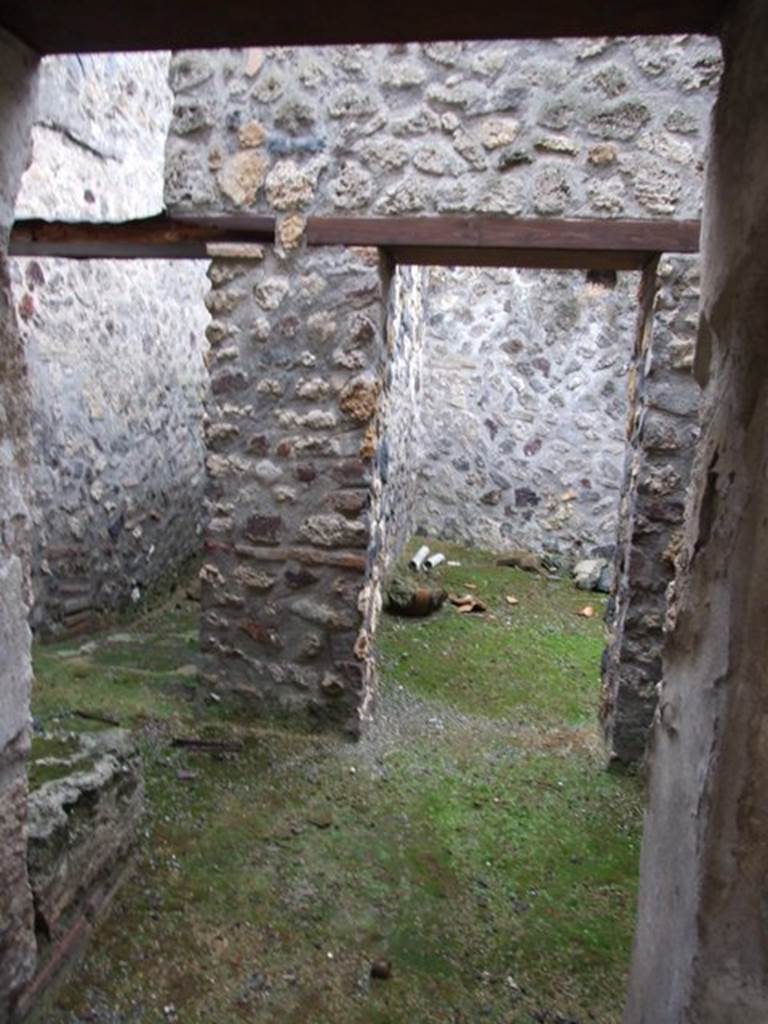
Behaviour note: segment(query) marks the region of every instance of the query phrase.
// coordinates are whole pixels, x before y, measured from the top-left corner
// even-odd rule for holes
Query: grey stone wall
[[[649,272],[630,378],[630,408],[627,426],[628,441],[613,595],[612,638],[604,655],[602,716],[610,757],[628,764],[642,760],[657,700],[657,688],[662,676],[662,653],[668,590],[675,576],[675,560],[681,544],[687,493],[699,427],[700,390],[692,372],[699,303],[699,257],[662,257],[655,278]]]
[[[31,680],[30,637],[27,616],[29,603],[28,558],[29,500],[28,480],[30,456],[29,433],[29,392],[27,371],[11,298],[7,257],[8,236],[18,185],[29,153],[28,136],[31,127],[36,79],[34,58],[27,50],[0,29],[0,653],[0,890],[0,1022],[6,1024],[18,992],[32,975],[35,957],[32,898],[27,875],[27,781],[24,761],[29,747],[29,707]]]
[[[326,249],[296,258],[273,250],[248,260],[220,259],[212,263],[209,306],[215,317],[207,332],[212,345],[211,398],[207,427],[209,520],[202,577],[204,680],[213,691],[241,699],[252,709],[307,714],[312,722],[330,720],[355,733],[367,711],[371,686],[367,631],[374,612],[372,587],[366,587],[371,535],[370,501],[375,476],[376,428],[383,358],[383,283],[376,250]]]
[[[482,213],[553,216],[697,217],[705,126],[721,69],[717,42],[691,35],[666,38],[459,43],[179,53],[172,61],[171,80],[176,97],[168,147],[166,196],[169,206],[210,210],[226,209],[333,214]]]
[[[34,590],[33,627],[42,634],[93,629],[102,615],[134,606],[149,592],[172,581],[176,572],[201,547],[204,471],[202,419],[207,376],[205,365],[205,264],[179,261],[84,261],[14,259],[14,292],[28,357],[33,398]],[[49,58],[42,65],[40,103],[33,135],[33,160],[23,179],[16,216],[115,220],[157,213],[162,207],[164,141],[171,115],[172,97],[166,81],[169,61],[167,53]]]
[[[361,446],[361,430],[351,433],[329,404],[349,383],[301,380],[318,409],[301,410],[298,372],[328,366],[324,323],[331,316],[335,338],[339,287],[355,295],[356,252],[306,250],[303,237],[307,216],[479,212],[487,215],[696,217],[699,205],[705,125],[720,72],[717,43],[696,37],[179,53],[170,66],[175,110],[167,143],[166,203],[179,211],[241,210],[277,215],[277,245],[260,270],[231,285],[216,278],[211,302],[219,394],[237,395],[227,406],[218,397],[208,438],[213,517],[208,541],[203,636],[212,688],[241,692],[258,705],[307,710],[357,727],[369,712],[371,671],[367,657],[381,571],[399,547],[417,498],[405,486],[408,449],[422,436],[424,419],[411,410],[403,423],[385,414],[394,392],[387,387],[397,378],[408,394],[419,378],[417,348],[406,314],[389,307],[401,362],[386,377],[378,335],[378,354],[336,364],[335,369],[369,375],[363,385],[382,402],[374,424]],[[579,477],[576,499],[565,486],[541,500],[561,531],[588,505],[597,502],[597,521],[606,523],[617,496],[605,483],[620,480],[617,462]],[[311,498],[285,480],[286,466],[277,460],[317,453],[350,459],[363,485],[352,498],[325,491],[349,484],[333,463],[323,466]],[[317,549],[354,548],[358,577],[343,589]],[[609,448],[604,409],[615,411],[611,393],[603,393],[594,407],[586,400],[601,425],[577,427]],[[597,370],[621,377],[619,366],[599,368],[597,333],[582,342],[583,358]],[[524,472],[535,469],[544,492],[544,467],[531,436]],[[306,621],[321,653],[312,668],[304,668]],[[349,680],[336,668],[353,647],[360,662]],[[366,288],[369,317],[379,320],[384,296]],[[309,597],[297,600],[289,592],[295,578],[308,579]],[[252,454],[243,427],[246,409],[256,419]],[[527,528],[522,483],[514,517]],[[296,431],[296,437],[275,438],[276,426]],[[513,426],[529,444],[521,415]]]
[[[570,559],[613,552],[626,442],[627,368],[632,351],[638,274],[620,274],[615,288],[588,281],[586,273],[505,269],[433,268],[429,273],[422,412],[424,456],[419,465],[416,524],[421,532],[494,550],[516,547],[555,553]]]

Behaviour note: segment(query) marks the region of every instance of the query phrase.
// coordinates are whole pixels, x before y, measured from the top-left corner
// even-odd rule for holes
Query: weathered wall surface
[[[377,551],[382,553],[384,573],[389,569],[415,530],[419,497],[414,480],[424,458],[423,416],[424,388],[425,324],[428,277],[425,267],[398,267],[391,276],[387,299],[387,339],[379,430],[381,438],[378,453],[382,490]]]
[[[179,567],[200,548],[204,478],[203,403],[207,379],[205,364],[205,264],[175,261],[82,261],[17,259],[13,261],[14,292],[28,357],[33,398],[34,590],[33,627],[43,632],[94,628],[98,615],[131,606],[156,586],[167,584]],[[51,58],[43,63],[40,107],[33,135],[33,161],[23,180],[16,215],[71,219],[120,219],[153,214],[162,208],[164,138],[171,115],[171,95],[166,82],[168,54]]]
[[[706,387],[702,413],[703,434],[697,454],[675,595],[670,611],[671,634],[664,652],[664,680],[653,734],[649,807],[642,853],[639,915],[626,1023],[759,1024],[768,1018],[768,932],[764,894],[768,889],[768,834],[766,714],[768,535],[768,376],[765,371],[765,339],[768,334],[765,282],[768,271],[768,124],[764,115],[768,99],[768,8],[759,0],[742,0],[734,5],[725,27],[726,72],[714,122],[703,245],[702,310],[695,361],[696,376]]]
[[[82,734],[53,734],[33,740],[30,762],[29,831],[28,868],[34,898],[38,953],[36,977],[19,1002],[18,1014],[22,1018],[57,981],[94,932],[95,925],[106,910],[119,883],[130,870],[144,810],[144,789],[141,759],[129,733],[118,728]]]
[[[705,125],[720,70],[718,44],[695,36],[670,39],[365,47],[179,53],[171,63],[174,110],[167,150],[165,201],[172,209],[197,211],[248,210],[278,217],[278,246],[265,281],[244,281],[270,315],[250,314],[278,347],[253,361],[243,300],[215,300],[218,333],[233,364],[221,377],[239,394],[234,413],[246,402],[266,418],[260,434],[272,453],[270,402],[277,402],[276,416],[295,414],[279,405],[293,401],[295,367],[281,365],[283,342],[295,337],[311,359],[323,358],[323,335],[315,326],[326,314],[326,295],[305,288],[323,254],[301,247],[306,216],[474,212],[505,215],[682,217],[698,215]],[[213,686],[250,688],[255,700],[324,710],[329,693],[338,692],[344,720],[363,692],[336,684],[333,661],[320,661],[331,675],[319,706],[316,688],[324,673],[298,671],[293,653],[302,643],[281,573],[296,573],[290,542],[327,543],[308,527],[303,499],[287,515],[275,505],[285,469],[263,453],[265,478],[250,486],[251,461],[221,464],[221,457],[242,459],[242,444],[222,406],[216,415],[209,474],[218,504],[209,538],[212,553],[204,631]],[[387,388],[380,360],[347,368],[372,374],[371,388],[382,396],[382,410],[364,448],[372,461],[360,473],[370,497],[373,536],[360,534],[360,550],[368,549],[362,635],[369,631],[379,573],[390,552],[385,536],[401,536],[413,502],[405,495],[400,523],[393,523],[394,502],[387,495],[389,463],[405,435],[415,438],[424,425],[411,415],[399,440],[387,437]],[[510,487],[515,518],[522,525],[537,496],[555,519],[573,518],[572,501],[597,501],[600,520],[608,521],[608,478],[620,481],[619,467],[580,474],[575,500],[565,485],[551,496],[534,435],[521,458],[541,471],[540,488]],[[247,530],[256,562],[274,562],[263,588],[276,598],[255,598],[233,582]],[[350,436],[343,421],[328,419],[323,405],[296,425],[327,431],[323,441],[328,453],[345,452]],[[328,573],[312,583],[312,596],[333,610],[338,597]],[[528,422],[511,412],[498,431],[528,444]],[[274,398],[257,398],[249,375],[256,372],[273,382]],[[407,392],[417,384],[417,365],[397,368]],[[290,307],[290,331],[272,321],[271,308]],[[599,339],[591,332],[586,359],[597,370]],[[395,492],[408,477],[397,469],[389,478]],[[251,640],[268,651],[257,654],[243,638],[249,621]],[[370,297],[371,316],[379,317],[381,297]],[[393,329],[408,338],[406,314]],[[352,618],[344,628],[351,636],[361,623]],[[585,412],[580,429],[592,437]],[[337,518],[340,539],[350,533]],[[598,410],[614,398],[602,393]]]
[[[585,273],[501,269],[433,268],[429,275],[422,410],[424,458],[419,467],[416,523],[421,532],[497,551],[516,546],[574,557],[611,553],[615,542],[619,498],[625,452],[626,372],[632,349],[636,275],[620,274],[615,289],[588,282]]]
[[[34,967],[35,949],[32,899],[27,876],[26,853],[27,782],[24,761],[29,745],[29,706],[31,679],[30,636],[27,620],[29,601],[28,560],[29,494],[29,392],[27,371],[11,298],[7,257],[8,236],[18,185],[29,153],[28,136],[31,127],[36,79],[34,58],[28,51],[0,30],[0,653],[0,918],[0,1022],[6,1022],[17,993],[29,978]]]
[[[719,46],[713,40],[687,36],[666,38],[291,49],[181,53],[173,58],[171,80],[176,97],[168,149],[166,196],[170,206],[214,210],[244,207],[265,212],[302,210],[316,214],[392,214],[477,212],[518,215],[697,217],[700,203],[700,174],[706,119],[720,74]]]
[[[699,303],[699,257],[663,257],[654,276],[646,277],[646,315],[641,317],[630,376],[631,407],[627,425],[627,453],[613,599],[612,640],[604,655],[602,715],[610,756],[626,763],[641,761],[657,701],[657,686],[662,676],[662,652],[668,588],[675,575],[674,563],[681,544],[686,499],[694,453],[699,435],[698,412],[701,392],[692,372]]]
[[[202,577],[204,680],[212,690],[239,697],[256,709],[309,713],[312,720],[330,719],[355,732],[365,711],[370,687],[367,628],[372,613],[365,588],[371,532],[369,511],[374,477],[375,427],[383,360],[383,283],[376,250],[323,249],[294,261],[270,250],[260,259],[214,261],[210,272],[212,289],[208,304],[215,318],[207,331],[212,345],[211,398],[207,428],[209,521]]]

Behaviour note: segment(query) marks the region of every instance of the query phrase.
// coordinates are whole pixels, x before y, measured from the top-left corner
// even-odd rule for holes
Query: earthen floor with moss
[[[197,606],[185,599],[97,636],[37,648],[34,711],[37,730],[98,728],[72,711],[106,715],[134,731],[145,761],[148,812],[134,869],[97,931],[84,960],[35,1018],[36,1024],[235,1024],[244,1020],[267,1024],[619,1024],[633,927],[643,792],[638,778],[606,772],[596,723],[604,598],[513,569],[496,567],[490,554],[441,545],[455,565],[440,576],[448,590],[475,593],[488,605],[488,614],[460,614],[449,604],[425,620],[383,617],[379,638],[380,691],[375,725],[360,743],[251,719],[208,696],[196,683]],[[241,739],[240,753],[196,752],[170,746],[179,734]],[[370,977],[376,959],[392,963],[389,979]],[[592,619],[576,614],[588,603],[595,609]]]

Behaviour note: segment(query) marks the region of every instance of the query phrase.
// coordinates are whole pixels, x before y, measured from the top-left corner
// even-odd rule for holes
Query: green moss
[[[30,790],[34,791],[46,783],[64,778],[77,771],[82,771],[92,767],[95,762],[82,747],[76,736],[70,735],[53,735],[39,736],[35,735],[32,740],[28,766],[28,778]]]
[[[78,707],[105,710],[133,725],[146,763],[148,827],[134,879],[122,890],[79,972],[37,1019],[62,1024],[95,1002],[131,1019],[159,1020],[170,1003],[184,1024],[307,1024],[443,1024],[450,1020],[529,1024],[533,1011],[604,1024],[619,1024],[634,910],[642,795],[638,779],[605,772],[594,722],[602,626],[574,613],[587,602],[601,610],[601,601],[573,590],[567,581],[553,583],[495,566],[491,555],[448,548],[463,564],[442,574],[448,590],[474,583],[495,618],[460,616],[451,607],[426,620],[384,620],[380,634],[382,723],[359,745],[292,729],[286,721],[260,722],[231,706],[200,703],[174,673],[184,648],[169,656],[167,641],[188,609],[160,611],[131,630],[145,645],[138,672],[134,643],[96,638],[96,648],[73,656],[48,647],[37,655],[36,712],[45,719]],[[166,737],[177,730],[243,739],[242,753],[218,755],[171,748]],[[392,979],[372,982],[368,968],[376,956],[392,960]]]
[[[440,543],[449,560],[462,562],[458,568],[448,566],[432,575],[436,584],[457,595],[473,594],[489,606],[487,615],[459,614],[451,604],[426,619],[410,621],[384,615],[378,638],[379,655],[387,677],[413,691],[466,712],[513,719],[532,724],[580,724],[594,720],[598,702],[600,657],[606,640],[602,619],[605,597],[577,591],[568,580],[550,580],[513,568],[497,567],[492,554]],[[594,607],[594,618],[582,618],[576,613],[587,605]],[[519,603],[511,606],[506,598],[515,597]]]

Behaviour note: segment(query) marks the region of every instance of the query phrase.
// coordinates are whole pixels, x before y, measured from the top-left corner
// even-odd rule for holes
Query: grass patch
[[[98,636],[84,646],[38,649],[35,713],[45,723],[81,707],[110,713],[134,729],[145,760],[148,815],[136,872],[120,893],[77,972],[37,1017],[46,1024],[156,1020],[200,1024],[475,1024],[527,1024],[546,1013],[584,1024],[619,1024],[634,910],[642,794],[638,779],[605,772],[594,725],[602,626],[574,613],[595,596],[494,565],[490,555],[448,549],[463,565],[444,574],[451,590],[473,582],[495,617],[463,618],[448,607],[427,621],[384,619],[379,640],[382,670],[381,721],[360,745],[237,716],[190,696],[195,683],[178,670],[196,657],[185,636],[194,613],[187,607],[159,610],[130,629],[142,642]],[[240,754],[213,754],[171,748],[167,738],[173,731],[237,735],[245,744]],[[379,956],[393,961],[391,980],[370,979],[370,963]],[[503,599],[510,592],[521,602],[512,609]]]
[[[450,561],[461,561],[460,567],[443,566],[429,578],[450,592],[476,594],[488,607],[488,615],[460,614],[447,602],[438,614],[414,621],[384,615],[377,640],[385,676],[409,690],[464,711],[538,725],[591,723],[597,715],[600,659],[606,638],[602,620],[606,597],[577,591],[569,580],[551,580],[514,568],[496,567],[494,554],[440,542],[439,547]],[[596,613],[589,620],[576,614],[589,603]],[[515,597],[519,603],[511,607],[506,597]]]

